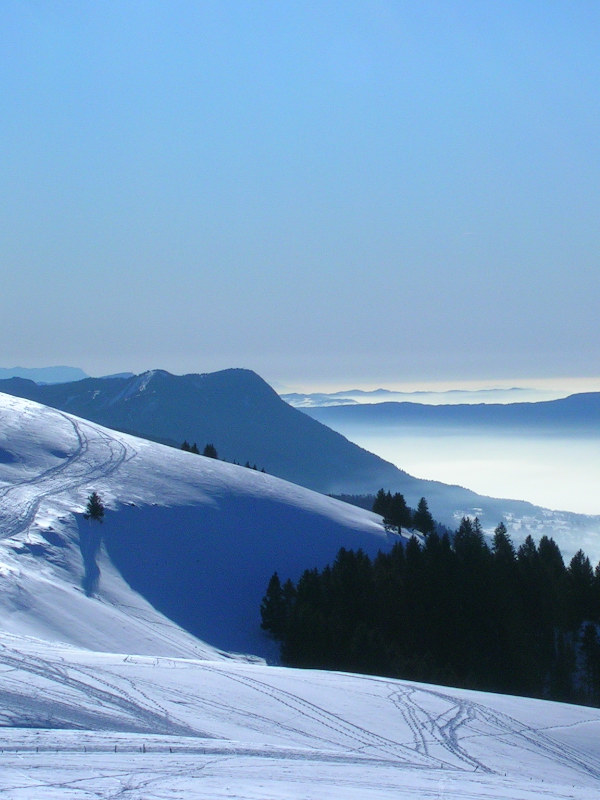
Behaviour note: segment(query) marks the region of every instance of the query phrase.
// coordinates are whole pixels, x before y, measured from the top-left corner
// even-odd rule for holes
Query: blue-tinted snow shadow
[[[373,557],[380,548],[388,549],[394,537],[381,538],[372,534],[361,533],[284,502],[243,497],[228,497],[223,508],[204,506],[169,508],[159,507],[126,509],[106,515],[103,534],[108,555],[132,588],[141,594],[157,609],[197,637],[218,648],[229,651],[251,653],[268,658],[274,651],[273,645],[260,628],[260,603],[272,574],[276,569],[283,580],[289,577],[296,580],[305,569],[323,566],[334,559],[340,547],[361,547]]]
[[[82,579],[82,586],[87,596],[93,596],[98,588],[101,573],[97,561],[102,541],[102,524],[98,521],[80,519],[78,528],[79,532],[79,544],[83,562],[84,572]]]
[[[0,447],[0,464],[10,464],[17,463],[18,460],[14,453],[6,449]]]

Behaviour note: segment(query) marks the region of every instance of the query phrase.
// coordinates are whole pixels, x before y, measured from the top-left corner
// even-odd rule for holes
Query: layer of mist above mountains
[[[392,402],[364,405],[311,408],[303,408],[304,412],[336,430],[358,444],[420,477],[465,485],[484,495],[525,498],[539,506],[588,514],[600,514],[597,486],[600,476],[600,392],[576,394],[556,400],[533,403],[458,405],[439,406]]]

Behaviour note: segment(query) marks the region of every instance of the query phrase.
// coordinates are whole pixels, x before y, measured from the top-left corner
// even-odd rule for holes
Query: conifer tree
[[[398,527],[399,531],[402,528],[410,528],[412,524],[412,514],[406,503],[404,496],[400,493],[396,493],[391,499],[389,506],[388,515],[390,520],[393,525]],[[433,531],[433,520],[431,517],[432,527]]]
[[[281,638],[284,632],[286,612],[286,604],[284,598],[284,594],[279,577],[277,572],[274,572],[269,582],[266,593],[262,600],[260,609],[261,617],[261,627],[265,630],[269,630],[275,638]],[[289,593],[289,586],[286,591]]]
[[[389,509],[392,499],[391,494],[388,490],[387,494],[382,487],[378,491],[375,497],[372,508],[373,512],[380,515],[385,518],[389,515]]]
[[[419,502],[412,521],[414,528],[425,535],[431,533],[435,530],[435,523],[429,510],[426,499],[422,497]]]
[[[88,498],[84,518],[97,521],[102,523],[104,516],[104,506],[99,495],[94,491]]]

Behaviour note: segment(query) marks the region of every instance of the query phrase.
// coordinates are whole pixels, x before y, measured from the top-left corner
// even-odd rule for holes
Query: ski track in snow
[[[555,742],[540,729],[528,726],[505,714],[470,700],[460,699],[434,689],[416,688],[406,685],[395,689],[389,696],[403,715],[414,736],[415,748],[429,755],[433,745],[440,745],[466,767],[492,772],[491,768],[467,751],[464,745],[469,741],[490,737],[496,740],[502,740],[538,755],[542,754],[555,761],[600,780],[600,760],[583,759],[575,749]],[[424,703],[416,700],[415,695],[439,699],[448,705],[448,709],[442,712],[430,713]],[[459,734],[464,728],[464,736]]]
[[[572,707],[561,717],[560,704],[533,702],[521,720],[501,710],[505,701],[495,696],[495,705],[486,705],[484,694],[386,679],[248,665],[126,655],[91,654],[75,649],[36,653],[10,643],[0,646],[1,708],[0,796],[14,800],[51,798],[157,800],[165,798],[316,798],[358,798],[364,781],[364,797],[459,798],[593,798],[600,784],[599,753],[584,754],[551,734],[592,724],[592,736],[600,726],[600,712],[591,708],[574,719]],[[57,717],[41,730],[43,713],[54,705]],[[559,773],[560,783],[546,783],[546,771]],[[520,766],[526,764],[536,777],[519,777]],[[2,765],[11,771],[2,779]],[[261,794],[261,788],[270,785],[272,791]],[[543,718],[546,707],[554,716]],[[493,789],[502,784],[506,793]]]
[[[336,740],[323,736],[317,737],[332,747],[342,741],[353,751],[361,752],[368,748],[384,752],[389,759],[390,755],[395,761],[402,760],[413,765],[425,766],[420,761],[419,754],[411,751],[412,759],[406,755],[407,746],[389,739],[350,722],[333,713],[290,692],[276,688],[272,685],[249,676],[226,673],[211,667],[204,667],[240,683],[255,691],[265,695],[310,721],[317,724],[318,728],[323,728],[336,734]]]
[[[209,730],[211,718],[228,719],[241,728],[258,732],[273,728],[304,746],[310,744],[313,758],[333,757],[337,761],[389,762],[412,769],[445,769],[492,774],[498,771],[480,755],[486,751],[485,741],[502,742],[537,759],[542,758],[600,782],[600,761],[552,739],[546,728],[534,727],[476,701],[437,689],[397,681],[377,680],[381,696],[390,706],[385,716],[389,724],[399,713],[405,725],[393,728],[403,736],[386,736],[321,705],[289,687],[294,685],[287,681],[284,689],[262,672],[258,675],[208,662],[189,662],[164,659],[144,660],[143,666],[150,669],[150,678],[143,678],[134,670],[140,660],[125,656],[121,662],[132,667],[132,675],[113,667],[64,661],[11,651],[5,646],[0,649],[0,660],[5,678],[8,670],[19,674],[19,680],[33,686],[41,680],[44,686],[33,690],[27,704],[17,691],[11,701],[10,689],[3,691],[4,725],[21,716],[21,724],[32,725],[37,702],[41,709],[58,702],[74,720],[89,725],[94,718],[89,709],[80,707],[79,696],[95,708],[96,730],[119,730],[123,733],[185,737],[185,749],[193,748],[192,739],[201,740],[195,748],[202,754],[231,752],[231,744],[207,744],[216,734],[185,723],[184,717],[178,719],[177,708],[188,705],[206,717]],[[204,692],[203,674],[215,676],[219,685],[233,682],[232,698],[241,690],[247,707],[241,706]],[[176,670],[188,668],[197,672],[197,688],[191,690],[177,685]],[[152,666],[174,671],[173,686],[157,686],[152,679]],[[289,758],[295,748],[288,745],[278,749],[279,757]],[[238,754],[245,749],[242,742],[234,750]],[[274,757],[268,749],[264,757]],[[257,756],[253,746],[247,750]]]
[[[14,657],[6,653],[4,648],[1,652],[2,666],[24,671],[30,676],[52,681],[52,694],[56,696],[55,703],[65,696],[65,689],[81,693],[83,697],[94,702],[97,712],[115,710],[127,720],[132,720],[123,726],[123,730],[139,730],[140,732],[188,735],[195,732],[187,726],[169,721],[168,714],[165,709],[154,710],[156,703],[145,698],[149,702],[145,705],[138,691],[135,697],[102,677],[102,669],[89,670],[70,663],[58,664],[49,660],[29,654],[24,657],[20,654]],[[43,701],[48,699],[48,689],[40,696]],[[22,701],[20,695],[16,695],[16,708]],[[8,698],[5,691],[5,709]]]
[[[14,482],[9,486],[0,487],[0,539],[10,538],[28,529],[32,524],[42,501],[57,495],[86,485],[95,480],[107,478],[123,464],[135,456],[136,452],[131,446],[102,429],[54,409],[47,410],[63,419],[72,429],[77,441],[76,449],[59,464],[42,471],[34,477]]]

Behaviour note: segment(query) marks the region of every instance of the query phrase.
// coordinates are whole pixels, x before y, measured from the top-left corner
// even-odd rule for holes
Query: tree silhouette
[[[412,523],[415,529],[424,534],[432,533],[435,529],[435,523],[428,507],[426,499],[422,497],[419,502],[416,510],[413,516]]]
[[[101,522],[103,521],[105,511],[104,506],[100,497],[95,490],[88,498],[84,518]]]

